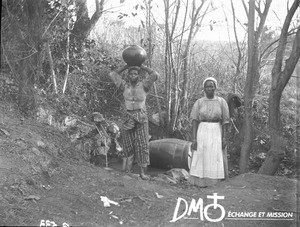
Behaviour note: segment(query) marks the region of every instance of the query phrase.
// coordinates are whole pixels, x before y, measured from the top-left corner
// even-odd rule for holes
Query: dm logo
[[[192,199],[190,206],[189,206],[187,201],[185,199],[178,197],[177,202],[173,216],[172,220],[169,222],[175,222],[186,216],[191,216],[192,212],[196,213],[199,209],[199,219],[203,222],[204,218],[208,221],[213,222],[219,222],[224,219],[225,215],[225,210],[223,206],[217,203],[218,198],[219,199],[223,199],[226,197],[222,196],[218,196],[217,193],[213,193],[213,195],[208,195],[207,198],[213,200],[213,203],[209,204],[204,207],[202,198],[199,198],[197,204],[195,199]],[[220,209],[221,213],[220,217],[218,218],[213,218],[209,217],[208,213],[208,209]],[[178,213],[181,205],[183,205],[185,208],[183,213],[179,215]]]

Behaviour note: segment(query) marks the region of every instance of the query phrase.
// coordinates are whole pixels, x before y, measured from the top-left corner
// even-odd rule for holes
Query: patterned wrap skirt
[[[222,146],[222,127],[220,123],[206,122],[201,122],[198,127],[197,134],[197,150],[193,154],[192,158],[190,171],[190,175],[200,178],[223,179],[225,178],[223,157]]]
[[[130,111],[126,113],[125,119],[123,124],[122,133],[123,152],[125,157],[128,157],[133,155],[135,156],[135,160],[139,166],[143,167],[147,167],[150,163],[149,148],[149,138],[148,119],[147,114],[145,110],[137,110],[135,111]]]

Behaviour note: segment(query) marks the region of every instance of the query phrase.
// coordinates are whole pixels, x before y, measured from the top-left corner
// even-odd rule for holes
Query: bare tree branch
[[[262,59],[266,54],[269,49],[275,44],[279,41],[279,38],[273,41],[261,52],[260,59],[259,61],[261,62]],[[290,36],[296,34],[296,31],[293,31],[294,29],[287,35]],[[275,52],[273,51],[277,49],[277,45],[276,47],[272,49],[273,50],[268,52],[273,52]],[[269,53],[267,54],[269,57],[270,53]]]
[[[300,53],[300,27],[299,25],[294,41],[291,53],[289,57],[286,61],[286,63],[285,67],[283,71],[283,75],[286,75],[279,78],[280,79],[279,82],[281,87],[285,87],[289,80],[299,59]]]
[[[54,69],[54,65],[52,56],[50,46],[48,41],[46,44],[47,54],[48,52],[48,54],[50,69],[52,77],[53,86],[54,90],[55,93],[58,94],[57,84],[56,75]]]
[[[290,23],[295,12],[299,6],[299,0],[295,0],[289,11],[285,19],[283,26],[281,30],[281,34],[279,40],[278,49],[276,55],[276,59],[274,65],[274,67],[272,71],[276,72],[280,72],[282,67],[282,62],[285,50],[285,48],[287,40],[287,35]],[[276,80],[276,84],[277,82],[277,81],[278,77]]]
[[[263,13],[260,14],[260,22],[258,28],[256,32],[256,37],[257,35],[256,39],[259,41],[260,38],[262,33],[263,28],[265,24],[265,23],[268,13],[272,0],[266,0],[265,7]]]
[[[259,8],[256,4],[255,9],[257,12],[260,18],[261,16],[262,18],[262,13],[260,9],[260,6]]]
[[[233,27],[235,38],[236,43],[238,51],[239,57],[241,56],[241,52],[239,44],[238,36],[237,35],[236,24],[235,20],[236,21],[235,9],[233,5],[233,1],[231,0],[231,7],[233,15]]]
[[[180,6],[180,2],[182,1],[178,0],[177,2],[175,15],[174,16],[174,20],[172,25],[170,37],[172,38],[174,34],[174,33],[177,23],[179,12]]]
[[[248,19],[249,19],[249,14],[247,6],[245,2],[245,0],[242,0],[242,3],[246,14]]]

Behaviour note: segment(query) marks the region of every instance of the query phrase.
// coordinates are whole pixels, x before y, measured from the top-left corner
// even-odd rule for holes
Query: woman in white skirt
[[[193,144],[192,144],[193,154],[190,169],[190,183],[201,187],[212,186],[225,177],[225,169],[224,160],[228,158],[223,154],[222,148],[225,148],[226,144],[226,136],[230,118],[229,115],[229,111],[227,103],[223,98],[219,97],[214,94],[217,87],[217,82],[215,78],[209,77],[203,81],[205,97],[198,99],[195,103],[191,111]]]

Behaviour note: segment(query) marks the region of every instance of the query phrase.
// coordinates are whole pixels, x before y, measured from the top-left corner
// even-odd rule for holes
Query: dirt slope
[[[83,154],[74,148],[66,136],[49,126],[39,124],[33,120],[23,119],[14,109],[12,105],[7,103],[0,103],[0,226],[39,226],[43,224],[42,220],[49,221],[49,226],[81,226],[227,226],[231,227],[262,226],[297,226],[297,181],[282,177],[275,177],[253,174],[246,174],[235,177],[221,183],[215,187],[205,188],[199,188],[183,183],[173,184],[161,177],[154,177],[148,182],[142,181],[137,174],[127,175],[117,170],[108,170],[92,165],[85,160]],[[193,199],[200,207],[203,199],[203,212],[190,210],[190,215],[187,214]],[[206,198],[214,193],[225,198],[217,200],[217,209],[212,208],[213,199]],[[101,195],[119,204],[117,205],[111,204],[110,207],[105,207]],[[177,216],[175,211],[176,205],[178,205]],[[203,214],[203,220],[199,220],[200,215]],[[216,223],[216,219],[222,219]],[[174,222],[169,222],[174,218]]]

